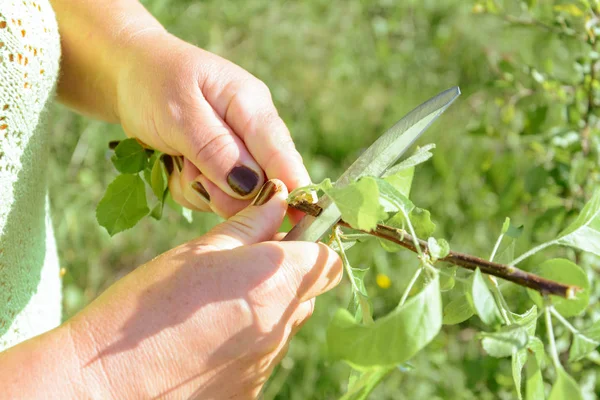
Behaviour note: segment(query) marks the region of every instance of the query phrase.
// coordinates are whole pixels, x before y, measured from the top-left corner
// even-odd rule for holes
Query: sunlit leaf
[[[577,315],[583,311],[587,306],[589,301],[589,283],[585,272],[578,266],[572,262],[566,259],[551,259],[544,262],[534,269],[532,272],[545,278],[566,284],[575,285],[583,289],[583,290],[575,294],[574,299],[567,299],[556,296],[550,296],[552,303],[558,312],[564,316],[569,317]],[[536,291],[527,288],[528,294],[538,307],[543,307],[543,300],[540,294]]]
[[[146,199],[145,188],[143,180],[137,175],[124,174],[117,177],[108,187],[104,196],[98,205],[96,211],[96,217],[100,225],[104,227],[111,236],[117,233],[132,227],[149,212]]]
[[[443,325],[452,325],[460,323],[468,319],[473,316],[475,312],[471,304],[466,295],[463,295],[455,298],[446,305],[443,310]]]
[[[583,397],[576,381],[561,368],[556,370],[557,376],[556,380],[553,385],[548,400],[583,400]]]
[[[501,316],[491,292],[485,282],[480,270],[477,268],[474,273],[470,275],[468,289],[466,293],[471,305],[481,320],[488,325],[493,325],[500,321]]]
[[[557,243],[590,252],[600,256],[600,188],[594,192],[591,199],[584,207],[575,221],[559,234],[559,239],[557,239]]]
[[[367,368],[375,366],[390,366],[402,363],[411,358],[434,338],[440,330],[442,323],[442,308],[438,277],[427,283],[423,290],[390,313],[367,326],[359,324],[355,321],[354,316],[342,308],[336,312],[327,332],[327,340],[329,353],[333,358],[345,360],[356,368]]]
[[[427,242],[428,244],[429,252],[434,259],[438,259],[446,257],[449,253],[450,250],[448,242],[444,239],[437,240],[431,236]]]
[[[122,173],[129,174],[137,173],[143,170],[146,166],[148,158],[146,151],[135,139],[130,138],[120,142],[118,146],[115,148],[115,152],[111,159],[117,170]]]
[[[588,337],[581,333],[576,333],[573,335],[572,344],[569,353],[569,362],[577,361],[583,358],[595,350],[600,344],[600,342]]]
[[[373,367],[363,372],[350,382],[347,393],[339,399],[341,400],[367,400],[370,394],[380,381],[395,369],[394,365],[385,367]]]
[[[534,357],[528,357],[526,365],[526,384],[525,386],[526,400],[543,400],[545,399],[543,378],[540,367],[536,358]]]
[[[487,333],[482,333],[482,346],[489,355],[499,358],[512,356],[511,355],[515,352],[523,348],[527,345],[529,339],[529,335],[523,327],[513,325],[513,326],[504,327],[500,330],[496,332]]]
[[[379,190],[377,181],[373,178],[369,177],[365,177],[342,188],[335,188],[327,189],[326,193],[333,201],[341,212],[343,220],[355,228],[369,231],[375,228],[378,222],[384,220],[387,215],[384,210],[379,201]]]

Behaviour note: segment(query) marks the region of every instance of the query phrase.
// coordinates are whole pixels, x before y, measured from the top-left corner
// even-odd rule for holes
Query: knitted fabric
[[[43,122],[45,109],[53,94],[58,74],[60,54],[60,44],[56,19],[48,0],[0,0],[0,351],[55,327],[61,322],[61,283],[56,252],[48,209],[46,172],[48,152]]]

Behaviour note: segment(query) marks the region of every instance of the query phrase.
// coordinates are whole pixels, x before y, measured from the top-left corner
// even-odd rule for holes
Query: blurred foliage
[[[600,182],[600,150],[598,89],[598,9],[592,10],[587,1],[577,1],[353,0],[261,1],[227,2],[212,0],[146,0],[142,2],[174,34],[237,63],[267,83],[315,182],[336,177],[361,151],[405,113],[439,91],[458,84],[464,93],[419,143],[437,143],[432,160],[416,169],[411,198],[418,206],[430,210],[437,227],[434,236],[447,238],[452,249],[488,257],[506,216],[525,228],[516,245],[516,254],[553,237],[571,220]],[[168,209],[161,222],[145,219],[138,226],[111,239],[95,220],[95,208],[116,172],[110,162],[109,140],[124,138],[121,128],[76,116],[58,105],[51,115],[52,163],[49,172],[55,229],[63,266],[65,319],[71,316],[117,279],[154,256],[203,233],[219,219],[211,215],[196,215],[192,224]],[[410,362],[415,369],[393,372],[376,390],[371,398],[492,399],[515,399],[509,360],[486,356],[469,323],[445,328],[427,349]],[[333,312],[350,300],[347,283],[318,299],[315,314],[294,340],[290,350],[266,387],[264,399],[334,399],[344,392],[350,368],[340,363],[330,363],[325,356],[325,330]],[[386,313],[396,305],[418,263],[409,255],[388,253],[366,242],[349,250],[355,266],[371,268],[365,281],[374,301],[375,316]],[[598,259],[564,248],[553,248],[533,257],[520,266],[528,270],[551,255],[572,259],[586,270],[592,284],[591,302],[585,314],[588,321],[600,319],[600,286],[595,281],[600,269]],[[594,360],[585,359],[573,364],[569,373],[579,381],[587,400],[600,394],[599,355]],[[511,284],[501,286],[511,305],[526,305],[526,291]],[[555,328],[561,357],[568,357],[568,332],[558,323]],[[574,319],[572,324],[581,328],[583,319]]]

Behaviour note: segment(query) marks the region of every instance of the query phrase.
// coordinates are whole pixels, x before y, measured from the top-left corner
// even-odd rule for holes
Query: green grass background
[[[336,178],[377,136],[415,106],[442,90],[459,84],[464,94],[426,133],[419,144],[437,143],[433,159],[417,169],[411,197],[418,206],[429,209],[437,226],[436,237],[445,237],[454,249],[488,257],[506,215],[527,229],[517,248],[522,250],[556,232],[560,225],[552,220],[541,229],[532,229],[545,205],[532,202],[526,179],[529,170],[540,164],[539,157],[510,122],[492,118],[499,105],[485,95],[496,72],[491,65],[505,55],[535,62],[543,35],[520,31],[508,33],[500,21],[471,13],[472,2],[461,0],[326,0],[289,1],[147,0],[143,3],[172,33],[235,62],[267,83],[282,117],[288,125],[314,181],[327,177]],[[136,227],[112,238],[95,221],[95,208],[116,172],[109,161],[108,141],[124,137],[120,127],[76,116],[58,105],[51,113],[52,157],[50,176],[53,216],[62,265],[67,269],[64,279],[65,319],[74,314],[114,281],[160,253],[201,234],[217,222],[216,216],[196,214],[191,225],[171,211],[159,222],[147,218]],[[476,331],[467,326],[446,328],[431,345],[414,360],[414,371],[393,373],[373,394],[373,399],[515,399],[509,363],[486,356],[474,338]],[[266,387],[264,399],[331,399],[344,392],[349,369],[345,364],[327,361],[325,342],[326,323],[337,307],[346,307],[350,294],[346,283],[318,299],[315,314],[293,341],[290,351]],[[408,253],[391,254],[368,244],[349,252],[356,266],[371,267],[366,284],[373,297],[376,316],[393,309],[418,261]],[[393,280],[389,290],[376,287],[375,273],[386,273]],[[546,59],[562,60],[558,46],[546,46]],[[471,132],[482,121],[495,128],[480,134]]]

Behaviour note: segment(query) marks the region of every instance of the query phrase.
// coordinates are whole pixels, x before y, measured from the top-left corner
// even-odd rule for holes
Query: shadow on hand
[[[228,313],[231,300],[239,300],[245,304],[251,315],[251,322],[206,354],[200,354],[203,371],[185,376],[155,397],[162,398],[170,395],[180,397],[179,389],[188,394],[195,389],[190,398],[219,399],[236,397],[249,398],[257,395],[278,361],[285,353],[290,334],[305,321],[304,316],[299,317],[295,312],[301,303],[300,298],[311,290],[316,283],[326,281],[328,288],[339,276],[333,270],[324,276],[329,254],[324,248],[320,248],[317,259],[305,275],[296,280],[276,274],[283,264],[285,256],[283,248],[274,242],[260,244],[261,248],[253,252],[243,248],[226,251],[208,251],[194,242],[190,242],[160,257],[169,257],[168,274],[158,271],[157,275],[164,275],[134,299],[137,303],[134,312],[120,329],[120,337],[113,343],[99,349],[98,354],[89,361],[86,366],[98,361],[104,365],[108,357],[136,348],[145,340],[156,337],[159,349],[172,349],[169,368],[190,371],[179,366],[193,364],[194,360],[189,361],[189,351],[178,352],[176,347],[184,341],[184,347],[194,348],[193,343],[202,340],[207,336],[218,334],[228,335],[227,326],[216,323],[225,332],[194,331],[194,338],[190,337],[189,329],[181,328],[185,337],[165,339],[158,337],[159,333],[187,322],[200,326],[192,320],[204,321],[200,313],[211,307],[222,307],[218,314]],[[280,316],[269,321],[260,320],[258,309],[274,306]],[[136,280],[135,274],[153,274],[152,266],[144,265],[124,279]],[[256,253],[250,266],[241,256]],[[298,287],[289,288],[284,285],[299,281]],[[253,291],[260,291],[260,296],[253,295]],[[289,268],[285,271],[290,274],[295,272]],[[149,381],[158,377],[146,376]],[[164,342],[170,339],[174,344]],[[135,361],[129,357],[126,362]]]

